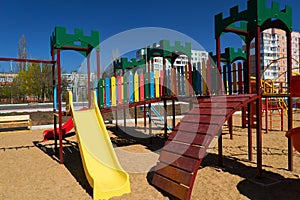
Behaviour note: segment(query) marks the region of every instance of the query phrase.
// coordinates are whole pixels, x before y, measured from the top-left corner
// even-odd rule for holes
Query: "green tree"
[[[46,98],[52,100],[53,100],[52,95],[52,66],[50,65],[43,65],[41,71],[40,77],[41,93],[41,100],[43,103]]]
[[[52,77],[51,72],[52,70],[50,66],[44,66],[37,63],[31,63],[29,64],[28,65],[28,70],[23,70],[19,71],[19,75],[15,78],[13,82],[13,86],[14,96],[18,96],[20,101],[25,101],[27,96],[34,97],[38,98],[39,101],[44,102],[45,98],[51,98],[52,94]]]

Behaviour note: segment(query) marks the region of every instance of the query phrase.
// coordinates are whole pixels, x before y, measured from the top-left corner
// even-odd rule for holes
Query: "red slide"
[[[62,130],[63,134],[68,132],[72,130],[74,126],[73,124],[73,120],[71,116],[62,126]],[[50,139],[53,139],[54,137],[54,129],[48,129],[43,132],[43,138],[44,138],[43,140],[44,142]],[[57,134],[59,134],[59,128],[57,128]]]

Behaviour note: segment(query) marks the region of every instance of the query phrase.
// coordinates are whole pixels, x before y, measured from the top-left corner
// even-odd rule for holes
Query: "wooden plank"
[[[123,77],[119,76],[117,76],[117,87],[116,85],[117,93],[116,91],[117,95],[117,102],[118,104],[122,104],[123,102]]]
[[[239,106],[240,105],[242,104],[239,102],[217,102],[215,103],[202,103],[195,106],[195,108],[216,108],[214,109],[219,108],[235,108]]]
[[[149,88],[150,90],[149,85],[150,87],[149,82],[149,74],[147,71],[144,76],[144,99],[149,99]]]
[[[150,72],[150,78],[149,82],[150,86],[150,97],[152,100],[155,96],[155,92],[154,79],[154,72]]]
[[[237,72],[236,74],[237,70],[236,63],[233,63],[232,65],[233,69],[232,74],[233,72],[233,91],[234,93],[237,92]]]
[[[192,173],[187,172],[174,167],[169,165],[167,165],[161,162],[159,162],[156,167],[155,170],[156,168],[155,172],[163,176],[168,178],[169,179],[174,180],[174,181],[185,185],[189,187],[192,179]]]
[[[231,75],[232,71],[231,73],[232,67],[230,63],[228,63],[227,66],[228,80],[228,92],[231,96],[232,92],[232,73]]]
[[[201,99],[198,100],[198,103],[209,103],[224,102],[224,103],[227,102],[243,102],[249,100],[249,97],[245,96],[246,97],[241,97],[235,96],[229,97],[223,96],[221,97],[216,97]]]
[[[123,95],[122,93],[123,97],[123,104],[127,104],[129,101],[128,95],[129,91],[128,85],[129,81],[128,77],[129,78],[128,74],[125,74],[124,78],[123,76],[123,80],[122,83],[123,81],[122,87]]]
[[[207,95],[207,89],[206,74],[206,68],[207,64],[206,66],[206,61],[203,60],[202,63],[201,67],[202,73],[201,72],[202,80],[202,87],[203,95]]]
[[[194,133],[210,134],[214,134],[214,132],[217,132],[221,126],[216,124],[206,124],[194,123],[182,122],[173,129],[176,131],[180,131]]]
[[[144,101],[145,99],[145,87],[144,89],[145,85],[144,75],[142,72],[139,76],[139,96],[140,94],[139,99],[140,101]]]
[[[228,113],[232,111],[232,108],[217,109],[205,108],[195,108],[193,109],[187,113],[185,114],[188,115],[197,115],[202,114],[207,115],[211,114],[209,115],[221,115],[225,116]]]
[[[196,159],[191,158],[176,154],[165,151],[162,151],[160,154],[159,160],[165,163],[176,167],[187,171],[190,172],[194,172],[197,165],[198,160]]]
[[[164,94],[164,70],[161,70],[160,73],[159,82],[160,80],[160,96],[161,98]]]
[[[181,122],[197,123],[198,127],[199,125],[199,123],[204,124],[216,124],[220,125],[224,123],[225,115],[204,115],[200,114],[202,115],[186,115],[186,116],[182,118]]]
[[[30,118],[30,115],[15,115],[13,116],[1,116],[0,119],[0,124],[10,124],[14,125],[19,124],[28,124],[29,128],[30,126],[30,131],[32,131],[32,122]]]
[[[207,60],[206,71],[206,81],[208,90],[207,93],[208,95],[212,94],[211,81],[211,67],[212,67],[209,59]]]
[[[243,72],[242,74],[243,70],[242,62],[239,62],[238,65],[238,92],[241,93],[243,92],[243,79],[242,81],[243,77]]]
[[[134,102],[139,102],[139,77],[137,73],[134,75]]]
[[[110,78],[105,78],[105,100],[106,104],[105,102],[107,108],[110,108],[111,106],[111,85]]]
[[[0,118],[0,122],[7,122],[22,121],[26,121],[30,120],[30,115],[16,115],[14,116],[1,116]]]
[[[158,98],[160,97],[160,92],[159,77],[159,72],[157,71],[155,71],[155,75],[154,79],[156,80],[154,80],[155,86],[155,97]]]
[[[189,192],[189,188],[188,188],[183,185],[178,184],[168,179],[163,177],[160,175],[156,173],[155,172],[152,180],[152,184],[157,187],[180,199],[186,199]]]
[[[110,90],[111,94],[111,106],[116,106],[116,100],[117,98],[116,91],[117,93],[116,88],[116,77],[112,76],[111,79],[111,92]]]
[[[128,92],[129,102],[134,102],[134,81],[132,73],[130,73],[128,77],[128,85],[129,83]]]
[[[198,159],[200,159],[204,157],[206,152],[206,149],[200,146],[196,146],[192,144],[180,143],[175,141],[169,140],[168,141],[167,140],[163,149],[166,151],[172,152],[183,155]]]
[[[207,143],[213,139],[214,135],[207,134],[191,133],[186,132],[182,131],[177,131],[179,132],[174,131],[174,134],[170,135],[169,138],[171,140],[172,140],[185,143],[188,144],[193,144],[203,146],[207,145]]]

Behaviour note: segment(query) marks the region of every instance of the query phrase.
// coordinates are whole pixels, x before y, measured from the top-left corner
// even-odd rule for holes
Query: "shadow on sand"
[[[76,133],[72,132],[64,135],[63,143],[64,163],[65,167],[69,170],[72,175],[77,181],[86,191],[92,198],[93,195],[93,189],[89,184],[86,178],[83,167],[80,153],[79,148],[77,142],[69,140],[68,137],[73,135]],[[111,138],[113,145],[118,147],[121,146],[126,146],[135,144],[139,144],[144,145],[148,150],[155,151],[159,149],[164,145],[164,141],[162,137],[158,136],[152,138],[147,135],[143,133],[143,130],[127,128],[126,129],[119,127],[118,130],[115,126],[113,127],[108,127],[108,130],[112,131],[115,136]],[[33,142],[34,145],[54,160],[59,163],[59,156],[55,155],[54,140],[51,140],[46,142],[36,141]],[[126,134],[130,132],[130,135]]]
[[[259,200],[267,199],[290,200],[300,200],[300,179],[295,177],[295,179],[285,178],[279,174],[264,170],[263,171],[263,178],[256,178],[257,172],[257,168],[245,165],[238,159],[231,157],[224,156],[223,159],[224,167],[220,167],[216,165],[218,162],[218,154],[208,154],[203,160],[200,169],[207,167],[211,167],[220,172],[224,171],[225,172],[242,177],[245,179],[238,183],[237,188],[240,193],[250,199]],[[155,188],[163,195],[173,200],[178,199],[163,191],[158,188]],[[153,174],[154,166],[149,173],[148,171],[147,177],[148,183],[151,185]],[[202,170],[198,171],[198,177],[201,171]],[[198,190],[195,187],[194,190]]]
[[[83,167],[79,150],[77,142],[74,142],[69,140],[65,137],[63,141],[63,145],[64,163],[63,163],[72,175],[87,193],[92,197],[93,195],[93,190],[91,186],[89,184],[87,179],[86,178]],[[53,140],[46,142],[34,141],[33,144],[37,147],[54,160],[59,163],[59,156],[54,154],[56,153],[55,152],[54,141]],[[71,135],[75,133],[70,134]]]
[[[218,170],[223,170],[231,174],[239,176],[245,179],[238,183],[237,188],[239,192],[250,199],[278,199],[283,200],[288,199],[293,200],[300,199],[300,179],[295,178],[295,179],[288,178],[284,178],[282,175],[275,173],[269,171],[263,170],[262,174],[262,178],[257,178],[257,168],[245,165],[238,159],[233,157],[223,156],[224,168],[215,168]],[[203,160],[202,167],[210,166],[214,167],[213,163],[218,163],[218,154],[208,154],[208,156]],[[251,161],[245,161],[250,162]]]
[[[223,157],[224,168],[217,167],[218,159],[218,155],[209,153],[204,159],[200,168],[211,167],[215,168],[218,171],[224,171],[228,173],[242,177],[245,179],[238,183],[237,188],[241,194],[250,199],[285,199],[296,200],[300,199],[300,180],[295,177],[295,179],[285,178],[279,174],[264,170],[263,171],[263,178],[259,179],[255,178],[257,173],[256,167],[247,166],[246,163],[251,161],[242,161],[234,157],[228,156]],[[125,146],[137,144],[143,145],[148,149],[152,151],[156,151],[162,148],[164,144],[164,138],[160,135],[151,138],[149,135],[145,134],[143,128],[125,128],[127,129],[113,127],[108,127],[108,130],[112,131],[115,136],[111,138],[112,142],[115,146]],[[77,142],[71,141],[66,138],[63,141],[64,163],[66,167],[88,194],[92,197],[93,190],[89,184],[85,176]],[[53,159],[58,162],[58,158],[55,154],[54,149],[54,142],[52,143],[33,142],[35,146],[39,148]],[[147,179],[150,186],[152,180],[154,167],[147,173]],[[176,199],[175,197],[157,188],[162,194],[172,200]],[[201,170],[197,173],[201,174]]]
[[[107,129],[113,133],[115,137],[111,137],[111,139],[112,143],[118,147],[131,145],[138,144],[145,146],[148,149],[154,152],[159,151],[164,145],[165,141],[162,135],[158,134],[154,135],[145,134],[145,129],[142,127],[135,127],[137,128],[131,127],[123,127],[119,126],[118,128],[115,126],[107,127]]]

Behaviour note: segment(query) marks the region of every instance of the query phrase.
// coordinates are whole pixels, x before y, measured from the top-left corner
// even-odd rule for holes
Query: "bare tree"
[[[21,38],[18,42],[18,58],[26,59],[28,57],[28,53],[26,45],[26,39],[24,33],[21,37]],[[21,71],[26,70],[26,63],[22,62],[20,62],[18,66],[18,70]]]

